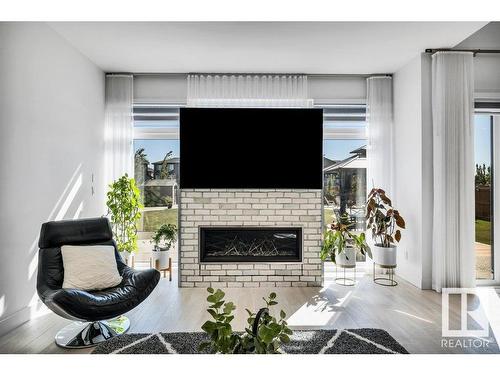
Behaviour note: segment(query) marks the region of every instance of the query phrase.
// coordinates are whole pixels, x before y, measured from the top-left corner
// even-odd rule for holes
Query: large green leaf
[[[210,321],[206,321],[202,326],[201,329],[209,334],[212,334],[217,328],[217,327],[216,323]]]
[[[219,301],[223,299],[225,295],[225,294],[222,290],[218,289],[217,289],[214,294],[214,295],[216,299],[216,301]]]
[[[215,303],[210,307],[217,309],[221,307],[224,303],[224,301],[219,301]]]
[[[208,309],[207,312],[210,313],[210,314],[213,318],[217,320],[219,316],[219,314],[217,314],[215,310],[211,309]]]
[[[226,315],[231,313],[232,311],[236,309],[236,306],[231,302],[225,303],[223,311]]]
[[[289,336],[285,334],[281,334],[279,337],[279,338],[282,343],[286,343],[290,342],[290,340]]]
[[[261,325],[259,328],[258,333],[260,339],[266,344],[268,344],[272,342],[274,338],[274,335],[272,330],[266,326],[265,325]]]

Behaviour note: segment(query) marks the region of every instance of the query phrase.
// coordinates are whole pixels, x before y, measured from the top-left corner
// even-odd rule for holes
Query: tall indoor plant
[[[141,215],[140,209],[143,207],[140,201],[140,193],[133,178],[129,178],[127,174],[126,174],[109,185],[109,190],[107,194],[107,202],[108,212],[112,225],[114,238],[116,242],[118,250],[122,253],[126,261],[132,252],[137,251],[137,222]]]
[[[393,208],[391,200],[387,196],[384,190],[379,188],[373,188],[369,194],[367,204],[367,212],[366,217],[368,230],[371,230],[372,238],[374,242],[374,262],[380,265],[389,266],[396,266],[397,262],[397,248],[396,243],[400,241],[401,237],[401,229],[405,229],[405,222],[399,211]]]
[[[366,241],[364,232],[357,235],[351,232],[348,228],[353,225],[349,221],[347,215],[343,215],[337,223],[331,224],[330,228],[324,232],[323,245],[320,254],[321,259],[324,261],[329,259],[336,264],[343,266],[354,266],[356,261],[356,252],[358,251],[363,255],[367,254],[371,257],[371,251]]]

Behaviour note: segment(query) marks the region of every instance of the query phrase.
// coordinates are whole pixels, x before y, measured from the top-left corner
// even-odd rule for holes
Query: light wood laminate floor
[[[442,348],[441,343],[441,294],[431,291],[423,291],[400,279],[398,287],[385,287],[374,284],[370,275],[364,275],[358,271],[358,284],[354,287],[347,287],[334,284],[332,276],[328,275],[323,288],[242,288],[226,289],[226,299],[234,302],[238,306],[233,326],[237,330],[243,330],[247,315],[243,308],[248,308],[255,311],[262,306],[262,298],[272,291],[277,292],[279,305],[287,314],[289,325],[294,329],[379,328],[386,330],[411,353],[467,353],[500,352],[492,336],[487,347],[477,348]],[[171,283],[163,277],[158,286],[145,302],[127,314],[131,321],[130,333],[198,331],[209,315],[206,311],[207,306],[205,289],[188,288],[178,288],[175,275]],[[0,353],[89,353],[93,349],[68,350],[57,347],[54,342],[54,335],[69,322],[42,308],[40,315],[0,338]],[[459,306],[452,303],[451,320],[457,322],[459,317]]]

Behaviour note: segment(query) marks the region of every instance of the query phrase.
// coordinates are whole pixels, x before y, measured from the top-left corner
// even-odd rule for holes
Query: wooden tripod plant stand
[[[153,257],[151,257],[150,260],[150,265],[152,268],[153,264],[152,264],[154,261],[154,268],[159,271],[162,272],[163,272],[163,277],[166,277],[166,273],[168,270],[169,274],[169,281],[172,281],[172,260],[169,256],[168,267],[166,268],[161,269],[160,266],[160,262],[158,259],[154,260],[153,261]]]

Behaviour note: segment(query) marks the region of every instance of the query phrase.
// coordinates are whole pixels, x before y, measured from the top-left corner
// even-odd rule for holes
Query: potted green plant
[[[107,200],[106,204],[108,209],[108,215],[110,217],[114,237],[118,250],[122,255],[126,262],[132,253],[137,251],[137,222],[141,216],[140,211],[143,207],[140,201],[140,193],[133,178],[129,178],[126,174],[109,185],[109,190],[107,194]]]
[[[371,258],[371,251],[366,242],[365,234],[361,233],[357,235],[351,232],[349,229],[353,224],[349,223],[347,215],[343,215],[337,223],[331,224],[330,228],[324,232],[323,245],[320,254],[321,259],[324,261],[328,259],[340,266],[349,267],[355,266],[356,262],[356,254],[358,251],[363,255],[368,254]]]
[[[175,242],[177,238],[177,229],[175,225],[170,223],[161,225],[154,233],[151,242],[154,243],[153,252],[153,259],[159,261],[159,268],[164,269],[168,267],[169,260],[169,256],[168,251]]]
[[[231,323],[235,316],[233,312],[236,308],[235,304],[224,300],[225,293],[219,289],[207,288],[209,295],[206,300],[211,304],[207,311],[213,319],[205,322],[201,328],[209,337],[209,341],[202,342],[198,348],[200,352],[227,354],[277,354],[281,353],[281,344],[290,342],[290,335],[292,335],[292,331],[288,326],[286,320],[286,314],[282,309],[278,317],[274,317],[271,310],[272,306],[278,305],[276,293],[271,292],[268,298],[262,298],[265,302],[266,306],[262,308],[256,313],[246,309],[248,315],[247,322],[247,326],[243,332],[234,332]]]
[[[397,263],[397,248],[396,243],[400,241],[401,237],[401,229],[405,229],[405,222],[399,211],[393,208],[391,200],[387,196],[384,190],[379,188],[373,188],[369,194],[367,204],[367,212],[366,217],[368,230],[371,230],[372,238],[374,242],[374,255],[373,259],[375,263],[384,266],[396,267]]]

